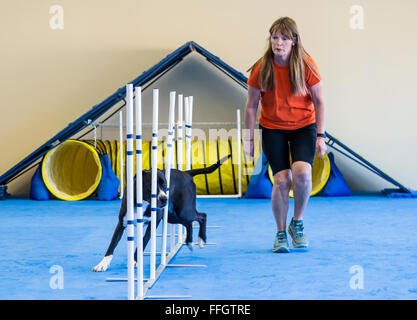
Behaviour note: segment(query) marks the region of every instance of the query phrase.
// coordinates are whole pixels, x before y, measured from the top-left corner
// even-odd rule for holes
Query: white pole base
[[[109,282],[125,282],[129,279],[125,278],[122,278],[118,277],[120,278],[114,277],[116,278],[106,278],[106,281]],[[147,278],[143,279],[143,281],[147,281],[150,279],[145,279]],[[136,278],[133,280],[137,281],[138,279]]]
[[[168,267],[202,267],[204,268],[208,266],[206,265],[198,265],[182,264],[169,264],[165,266]]]
[[[192,298],[192,296],[190,295],[154,295],[152,296],[147,296],[143,298],[146,299],[179,299],[188,298]]]

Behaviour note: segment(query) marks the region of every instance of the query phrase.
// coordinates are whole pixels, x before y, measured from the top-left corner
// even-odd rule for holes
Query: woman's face
[[[284,35],[279,31],[277,31],[271,35],[270,42],[271,40],[271,47],[274,54],[275,58],[283,59],[286,60],[290,56],[292,48],[294,43],[291,39]]]

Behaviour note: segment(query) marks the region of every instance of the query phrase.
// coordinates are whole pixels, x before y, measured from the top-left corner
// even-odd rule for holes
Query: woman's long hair
[[[292,93],[295,95],[303,95],[307,94],[307,89],[305,80],[304,63],[318,77],[318,72],[308,58],[308,54],[303,48],[297,26],[294,20],[288,17],[281,17],[272,24],[269,31],[270,35],[268,39],[268,44],[267,49],[264,54],[248,71],[251,71],[259,63],[261,64],[259,74],[259,84],[262,91],[270,90],[274,90],[275,86],[274,65],[274,56],[271,43],[271,36],[279,31],[285,36],[295,42],[291,51],[289,63],[289,73]]]

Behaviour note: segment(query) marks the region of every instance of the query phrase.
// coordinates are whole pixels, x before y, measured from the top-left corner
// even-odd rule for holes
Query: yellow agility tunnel
[[[95,148],[84,142],[76,140],[68,140],[48,152],[42,162],[42,178],[47,188],[53,195],[59,199],[72,201],[86,198],[93,194],[100,182],[102,169],[97,150]]]
[[[125,164],[125,151],[121,160],[119,149],[119,141],[101,140],[67,140],[47,153],[42,163],[42,177],[47,188],[58,199],[74,201],[84,199],[95,194],[96,189],[100,182],[102,169],[99,154],[107,153],[113,171],[120,180],[120,160]],[[256,159],[258,159],[260,152],[259,145],[255,145],[254,161],[248,161],[242,150],[238,150],[238,144],[236,140],[218,140],[192,141],[191,146],[192,161],[191,169],[207,167],[215,163],[220,159],[230,154],[231,156],[219,169],[210,174],[203,174],[194,177],[198,195],[228,195],[239,194],[239,177],[238,152],[241,152],[241,178],[242,194],[245,193],[254,169]],[[320,191],[327,181],[330,170],[330,165],[327,157],[320,159],[315,159],[313,166],[313,195]],[[151,141],[142,141],[143,170],[149,170],[151,166]],[[166,141],[158,141],[158,169],[165,170],[166,150],[167,146]],[[177,156],[177,143],[174,143],[174,168],[178,169],[180,165]],[[185,143],[183,149],[183,170],[185,170]],[[123,172],[123,185],[126,186],[126,172]],[[123,150],[126,150],[126,142],[124,142]],[[134,156],[134,169],[136,166],[136,160]]]

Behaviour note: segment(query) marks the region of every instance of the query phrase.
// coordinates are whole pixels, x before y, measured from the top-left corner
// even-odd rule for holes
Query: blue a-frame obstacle
[[[89,126],[93,122],[118,103],[125,99],[126,93],[125,85],[114,93],[80,117],[74,121],[70,123],[61,131],[3,174],[0,177],[0,186],[6,185],[33,167],[31,165],[42,157],[50,150]],[[247,89],[247,77],[193,41],[186,43],[170,54],[158,63],[144,72],[135,79],[130,82],[135,86],[142,86],[144,90],[155,81],[161,77],[179,63],[189,54],[194,51],[202,55],[209,62],[246,89]],[[368,161],[327,132],[326,133],[328,138],[326,142],[329,146],[338,151],[382,178],[388,181],[397,187],[396,189],[388,189],[382,190],[386,195],[392,197],[417,197],[416,193],[407,188],[373,165]]]

